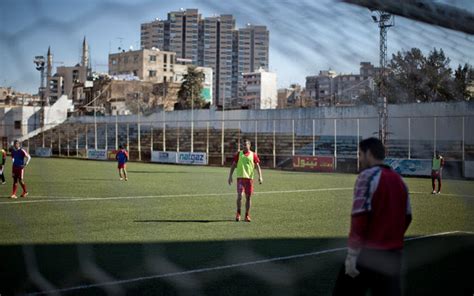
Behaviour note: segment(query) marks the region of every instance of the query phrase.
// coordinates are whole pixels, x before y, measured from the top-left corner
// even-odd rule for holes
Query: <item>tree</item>
[[[438,50],[435,47],[426,58],[420,49],[412,48],[411,50],[394,54],[388,66],[389,73],[386,80],[386,92],[389,103],[406,103],[421,102],[448,101],[456,99],[453,86],[452,69],[449,67],[450,59],[446,57],[442,49]]]
[[[438,50],[435,48],[429,55],[425,61],[424,69],[424,86],[426,87],[427,95],[426,101],[446,101],[453,100],[454,97],[451,86],[452,79],[451,77],[452,71],[450,67],[449,68],[450,59],[446,57],[442,49]]]
[[[180,88],[178,92],[178,98],[177,109],[191,109],[194,101],[194,108],[199,109],[203,108],[207,104],[201,96],[202,86],[205,77],[202,71],[197,70],[195,66],[189,66],[188,69],[187,74],[183,75],[183,80]]]
[[[386,93],[389,103],[408,103],[416,101],[424,101],[425,99],[423,88],[423,70],[426,60],[420,49],[413,48],[409,51],[405,52],[396,52],[398,53],[393,55],[388,66],[388,76],[386,80]]]
[[[453,85],[455,96],[462,100],[466,100],[468,101],[474,98],[473,94],[468,91],[469,82],[474,81],[474,68],[467,63],[463,65],[465,66],[459,65],[455,71],[454,76],[454,80]]]

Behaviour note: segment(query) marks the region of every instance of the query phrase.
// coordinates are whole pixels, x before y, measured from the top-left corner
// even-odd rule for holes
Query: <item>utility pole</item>
[[[387,32],[388,28],[394,26],[394,16],[386,12],[379,10],[373,11],[372,18],[374,22],[378,24],[380,30],[379,57],[379,65],[380,69],[379,80],[378,108],[379,116],[379,138],[385,145],[387,140],[388,120],[388,110],[386,92],[386,77],[387,53]]]

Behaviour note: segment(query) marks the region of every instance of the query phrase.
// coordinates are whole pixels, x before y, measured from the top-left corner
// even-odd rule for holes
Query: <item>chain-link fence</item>
[[[119,122],[116,117],[111,117],[104,122],[87,123],[67,122],[51,128],[45,127],[45,131],[24,141],[24,146],[34,154],[38,148],[49,148],[52,156],[87,158],[87,150],[104,150],[112,152],[121,145],[128,149],[132,161],[152,161],[152,151],[175,152],[198,152],[205,153],[210,165],[230,165],[233,156],[241,147],[243,139],[251,140],[252,148],[260,156],[263,167],[276,168],[291,168],[292,158],[296,156],[321,156],[333,158],[335,171],[357,172],[358,166],[358,143],[361,139],[378,136],[378,117],[352,118],[332,118],[261,120],[232,120],[190,121],[184,120],[145,122],[129,122],[122,116]],[[448,161],[460,162],[474,159],[474,139],[468,131],[474,128],[474,116],[427,116],[425,117],[389,117],[388,125],[387,158],[408,159],[431,159],[437,150]]]

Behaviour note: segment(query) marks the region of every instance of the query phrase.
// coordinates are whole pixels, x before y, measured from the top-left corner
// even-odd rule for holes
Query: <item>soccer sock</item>
[[[0,177],[3,183],[4,181],[5,183],[5,178],[3,172],[1,175],[0,173]]]
[[[432,178],[432,190],[435,191],[435,178]]]
[[[16,195],[18,184],[16,182],[13,184],[13,188],[12,195]]]
[[[438,178],[438,192],[442,191],[441,190],[441,184],[442,186],[441,178]]]
[[[247,199],[246,197],[246,205],[245,203],[246,207],[246,216],[248,216],[250,211],[251,201],[249,196]]]
[[[26,184],[25,183],[21,184],[21,186],[24,194],[25,193],[27,192],[26,185]]]

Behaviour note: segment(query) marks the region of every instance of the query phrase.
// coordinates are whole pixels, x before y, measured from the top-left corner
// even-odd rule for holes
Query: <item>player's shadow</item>
[[[180,171],[146,171],[140,170],[127,170],[128,173],[141,174],[185,174],[190,172]]]
[[[224,220],[207,220],[191,219],[187,220],[173,219],[150,219],[148,220],[134,220],[135,223],[210,223],[229,222],[233,222],[235,221],[230,219]]]
[[[113,179],[109,178],[80,178],[77,180],[84,181],[117,181],[120,179],[116,178]]]

